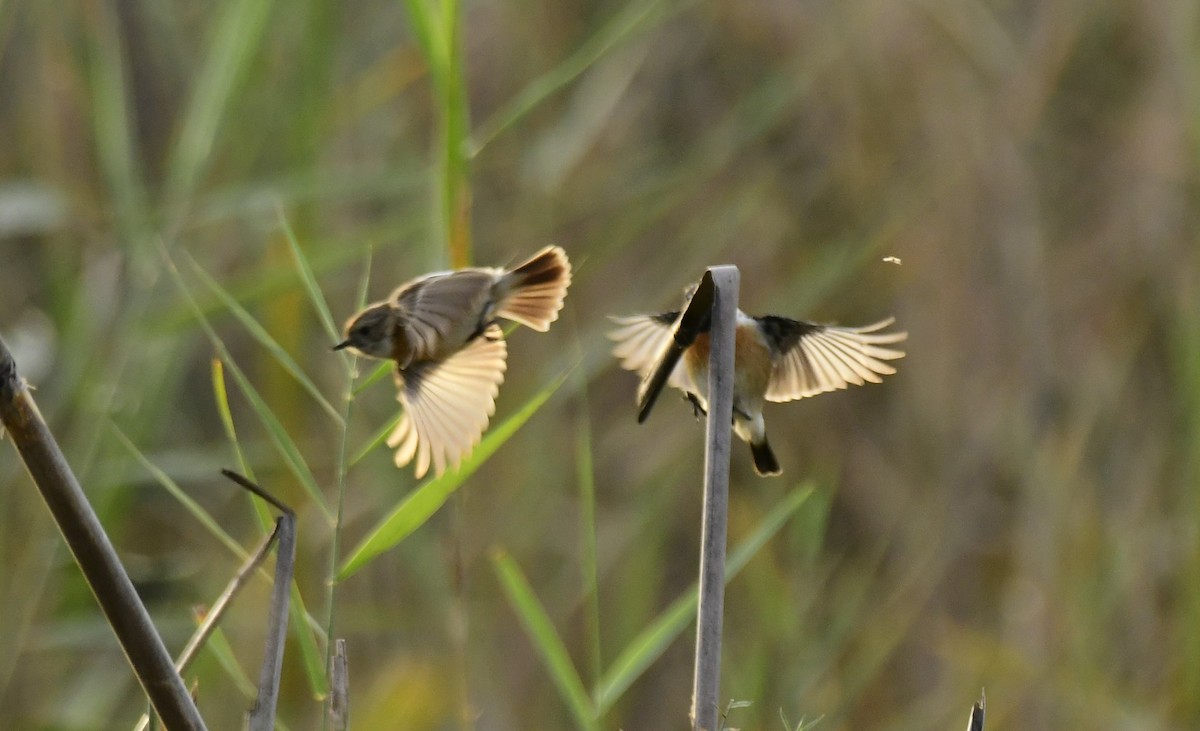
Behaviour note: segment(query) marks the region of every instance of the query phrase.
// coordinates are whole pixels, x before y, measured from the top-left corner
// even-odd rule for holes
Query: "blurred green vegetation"
[[[708,264],[738,264],[744,309],[860,325],[891,313],[911,335],[899,374],[878,385],[767,409],[783,479],[758,479],[740,448],[732,466],[731,545],[756,537],[807,482],[816,487],[728,586],[723,686],[733,727],[765,730],[805,716],[826,730],[960,728],[983,685],[995,728],[1200,728],[1200,274],[1195,232],[1200,212],[1200,8],[1188,2],[814,2],[484,3],[227,0],[189,3],[5,1],[0,4],[0,327],[171,647],[183,646],[195,607],[215,598],[239,560],[222,535],[248,549],[264,529],[248,500],[216,474],[219,467],[245,468],[299,512],[296,609],[280,718],[291,729],[321,728],[323,629],[347,638],[355,729],[572,729],[589,701],[606,710],[600,729],[682,729],[690,696],[691,633],[686,629],[617,697],[585,698],[695,581],[703,432],[686,404],[665,398],[645,426],[633,421],[634,380],[609,358],[605,316],[668,308]],[[452,264],[510,262],[552,241],[564,245],[577,269],[564,315],[548,334],[514,331],[495,424],[517,413],[578,362],[566,381],[424,527],[331,590],[331,572],[417,484],[381,447],[353,459],[397,412],[390,378],[351,393],[354,362],[330,353],[330,325],[413,275]],[[0,725],[16,729],[128,729],[144,706],[135,682],[12,449],[0,449]],[[237,727],[260,659],[269,586],[257,581],[236,604],[218,640],[188,672],[211,728]]]

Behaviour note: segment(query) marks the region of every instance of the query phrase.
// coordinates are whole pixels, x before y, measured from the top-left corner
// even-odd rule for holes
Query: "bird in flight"
[[[562,247],[548,246],[513,268],[477,267],[427,274],[399,286],[388,299],[368,306],[347,321],[344,340],[332,349],[348,349],[362,356],[395,361],[394,377],[404,414],[386,443],[395,450],[395,464],[401,468],[416,459],[415,474],[419,480],[432,466],[437,476],[457,466],[479,441],[495,409],[495,400],[506,369],[507,346],[497,320],[503,318],[543,333],[556,320],[571,281],[571,265]]]
[[[733,402],[733,431],[750,445],[756,473],[765,476],[781,474],[781,469],[768,441],[762,410],[765,402],[786,402],[869,382],[878,383],[883,375],[894,374],[896,369],[887,362],[904,357],[905,353],[887,346],[906,340],[907,332],[884,332],[895,321],[892,317],[864,327],[843,327],[772,316],[750,316],[738,309],[735,332]],[[620,326],[608,335],[616,344],[613,351],[623,368],[641,374],[639,421],[645,418],[656,394],[646,394],[647,388],[660,388],[662,384],[651,384],[651,375],[660,368],[669,369],[666,384],[682,391],[698,413],[708,413],[709,320],[705,318],[698,329],[679,338],[675,334],[681,311],[669,311],[664,313],[611,318]],[[691,297],[691,290],[685,293],[685,301]]]

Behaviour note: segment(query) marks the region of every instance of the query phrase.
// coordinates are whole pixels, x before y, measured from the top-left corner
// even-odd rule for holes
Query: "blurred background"
[[[247,549],[262,535],[248,501],[216,472],[239,464],[213,395],[213,358],[222,360],[239,444],[257,479],[299,511],[298,585],[310,613],[323,621],[333,603],[337,636],[347,638],[354,728],[567,729],[578,725],[498,580],[492,556],[503,550],[524,572],[588,690],[630,644],[697,576],[703,426],[672,393],[641,427],[634,422],[635,379],[610,358],[606,315],[667,310],[709,264],[739,265],[743,309],[858,326],[894,314],[910,335],[898,374],[879,384],[767,409],[782,478],[756,478],[744,446],[733,454],[729,542],[739,545],[798,487],[813,491],[728,587],[722,696],[750,704],[730,710],[729,727],[770,730],[823,716],[817,729],[961,729],[981,688],[987,688],[989,729],[1183,729],[1200,727],[1200,281],[1196,240],[1200,113],[1200,6],[1186,2],[792,0],[466,3],[456,16],[419,0],[4,3],[0,10],[0,329],[171,647],[178,649],[239,562],[163,485],[160,469]],[[356,309],[369,261],[368,298],[381,298],[404,279],[455,263],[508,264],[553,241],[566,247],[576,271],[565,313],[548,335],[516,330],[495,422],[508,418],[572,365],[567,381],[425,527],[330,592],[334,531],[283,459],[231,369],[237,366],[290,436],[331,505],[345,488],[340,557],[418,484],[380,446],[337,477],[340,449],[354,455],[397,413],[390,378],[359,391],[343,428],[200,279],[205,271],[280,344],[338,413],[346,408],[347,376],[289,251],[286,220],[338,323]],[[0,727],[16,729],[128,729],[145,705],[134,679],[13,449],[0,445]],[[186,674],[212,729],[238,726],[260,658],[269,586],[256,581],[224,621],[222,641]],[[598,729],[686,728],[694,629],[689,625],[606,710]],[[287,729],[322,728],[321,709],[295,643],[289,643],[280,718]],[[445,77],[418,18],[430,7],[462,61]],[[216,349],[165,264],[169,257],[228,353]],[[598,590],[587,588],[594,545]]]

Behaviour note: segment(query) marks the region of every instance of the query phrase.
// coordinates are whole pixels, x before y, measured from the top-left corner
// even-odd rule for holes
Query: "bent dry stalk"
[[[282,512],[276,523],[277,543],[276,570],[268,616],[268,628],[256,699],[246,718],[246,728],[250,731],[270,731],[274,728],[288,620],[290,592],[294,571],[296,539],[295,515],[291,508],[248,478],[232,470],[221,469],[224,476]]]
[[[258,569],[276,543],[283,527],[283,518],[279,518],[272,532],[265,536],[251,556],[245,561],[227,585],[225,589],[204,615],[203,619],[177,658],[175,664],[177,669],[181,674],[186,672],[191,663],[216,629],[234,599],[248,582],[253,573]],[[143,714],[134,727],[134,731],[145,731],[149,726],[150,719],[148,714]]]

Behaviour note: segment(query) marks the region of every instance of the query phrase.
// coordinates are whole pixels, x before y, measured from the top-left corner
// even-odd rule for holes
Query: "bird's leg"
[[[707,416],[707,412],[701,404],[697,396],[690,392],[685,393],[685,398],[692,404],[694,416],[698,421],[702,415]]]

